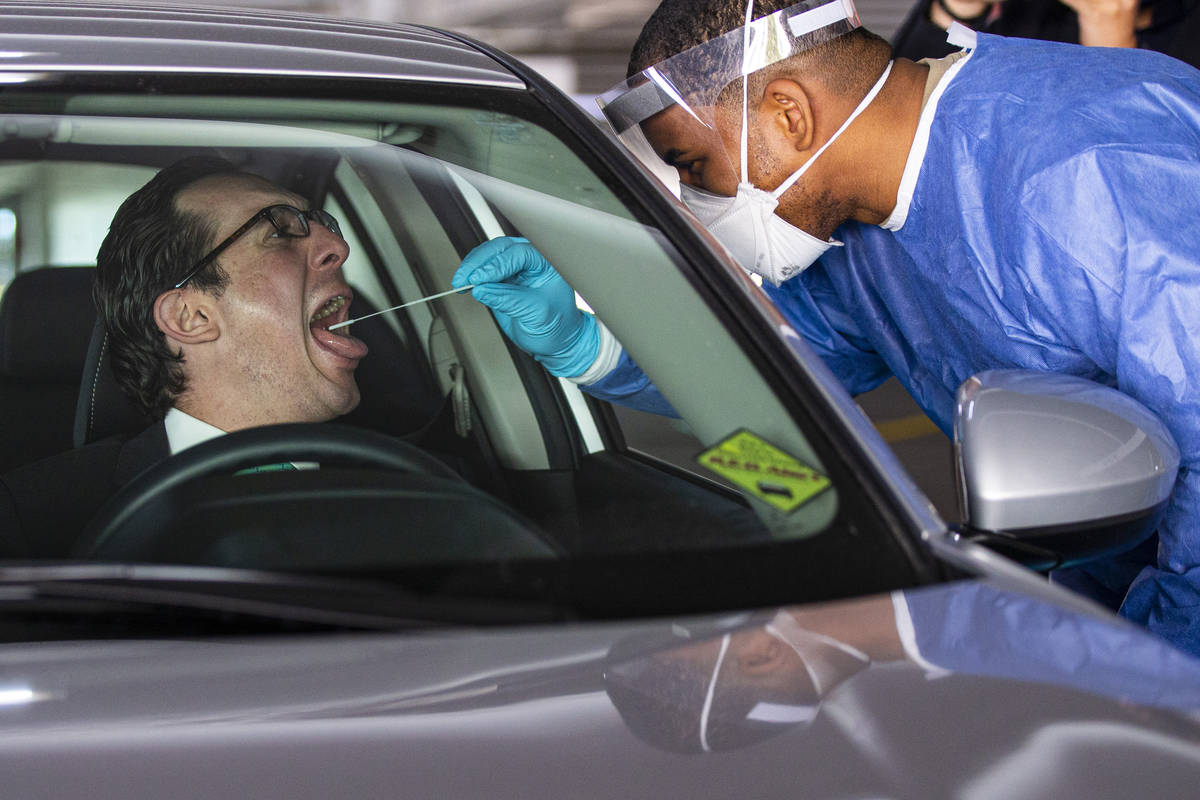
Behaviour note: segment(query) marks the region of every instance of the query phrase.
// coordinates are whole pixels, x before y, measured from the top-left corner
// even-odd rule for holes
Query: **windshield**
[[[365,81],[316,86],[265,82],[147,92],[120,78],[82,91],[11,87],[0,92],[0,273],[5,361],[3,426],[9,561],[184,564],[394,580],[423,592],[550,602],[574,615],[620,616],[798,602],[915,585],[928,575],[928,564],[843,457],[861,447],[817,405],[801,406],[766,366],[771,360],[705,280],[718,272],[771,315],[757,288],[717,258],[697,259],[645,204],[646,183],[627,184],[600,164],[587,137],[575,132],[527,91],[447,88],[403,90]],[[130,444],[161,423],[135,409],[107,370],[90,294],[97,250],[120,203],[166,166],[195,155],[219,155],[333,217],[349,250],[342,271],[353,296],[347,319],[443,293],[470,249],[496,236],[524,236],[557,269],[662,395],[657,414],[603,401],[567,379],[553,377],[508,341],[492,314],[468,294],[451,294],[352,324],[351,332],[370,349],[354,373],[361,401],[315,437],[289,428],[213,441],[130,465]],[[83,461],[98,477],[49,509],[40,489],[77,474]],[[319,468],[245,476],[246,466],[267,460]],[[786,369],[806,370],[803,348]],[[670,225],[692,224],[680,213]]]

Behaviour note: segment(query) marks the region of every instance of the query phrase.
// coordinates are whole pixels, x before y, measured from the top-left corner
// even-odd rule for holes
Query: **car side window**
[[[94,265],[97,251],[115,211],[123,200],[152,177],[156,170],[150,167],[79,162],[10,162],[0,165],[0,284],[5,285],[19,272],[46,265]]]
[[[613,404],[612,409],[626,447],[635,452],[667,463],[696,474],[702,474],[695,457],[703,450],[703,444],[695,435],[686,421],[641,411]]]
[[[6,205],[0,208],[0,290],[10,282],[15,275],[16,263],[16,215],[13,209]]]

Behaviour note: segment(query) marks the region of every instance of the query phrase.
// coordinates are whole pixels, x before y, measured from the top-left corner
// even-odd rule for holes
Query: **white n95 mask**
[[[735,197],[716,195],[685,184],[680,184],[681,200],[746,269],[777,285],[801,272],[813,263],[830,247],[842,244],[833,240],[823,241],[786,221],[774,213],[778,200],[777,196],[747,183],[740,183]]]

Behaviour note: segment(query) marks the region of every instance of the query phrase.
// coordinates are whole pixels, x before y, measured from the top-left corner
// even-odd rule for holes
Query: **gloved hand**
[[[452,278],[451,287],[458,288],[474,283],[473,297],[491,309],[500,327],[511,340],[541,363],[553,375],[572,378],[583,373],[594,363],[600,349],[600,332],[595,318],[577,308],[574,291],[547,260],[525,238],[501,237],[480,245],[470,252]]]

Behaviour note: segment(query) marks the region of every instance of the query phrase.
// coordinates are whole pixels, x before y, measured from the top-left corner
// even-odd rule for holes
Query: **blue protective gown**
[[[971,675],[989,676],[1069,687],[1158,707],[1200,711],[1200,660],[1184,655],[1157,638],[1134,627],[1068,611],[1049,602],[982,582],[968,581],[895,593],[904,601],[911,625],[909,636],[899,631],[909,656],[928,667]]]
[[[830,250],[810,269],[767,294],[853,394],[869,390],[894,374],[941,429],[950,434],[956,387],[972,373],[991,368],[1023,368],[1075,374],[1117,387],[1160,415],[1180,444],[1184,464],[1154,547],[1059,577],[1194,653],[1200,654],[1200,387],[1200,71],[1159,54],[978,35],[978,45],[949,82],[936,107],[907,218],[897,231],[849,222],[834,235],[847,246]],[[598,396],[656,411],[669,408],[627,355],[615,371],[588,389]]]

